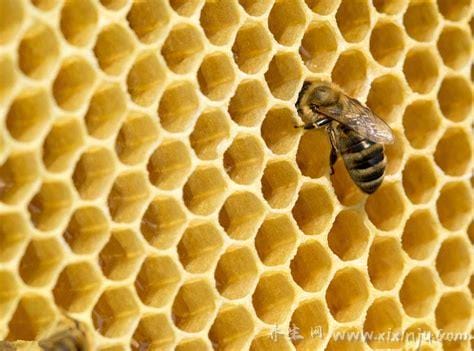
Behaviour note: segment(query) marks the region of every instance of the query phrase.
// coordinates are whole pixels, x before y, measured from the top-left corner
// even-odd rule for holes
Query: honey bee
[[[330,175],[334,173],[334,165],[339,154],[343,159],[345,166],[354,183],[364,192],[368,194],[375,192],[382,183],[385,171],[386,161],[383,144],[393,143],[394,139],[392,132],[389,126],[367,107],[362,105],[359,101],[346,95],[337,87],[328,83],[306,81],[303,85],[295,106],[304,124],[295,126],[309,129],[325,127],[331,144],[331,150],[329,158],[330,168]]]
[[[77,321],[67,317],[62,320],[59,327],[57,329],[58,331],[46,338],[39,341],[38,343],[41,349],[47,351],[88,351],[92,349],[84,327]]]

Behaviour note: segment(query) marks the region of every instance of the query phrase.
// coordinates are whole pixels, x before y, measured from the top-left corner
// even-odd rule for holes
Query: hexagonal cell
[[[302,68],[300,65],[300,61],[293,53],[277,53],[272,59],[265,74],[265,79],[272,94],[275,98],[285,100],[290,100],[297,92],[302,76]]]
[[[89,308],[93,302],[94,302],[101,284],[100,274],[96,271],[95,267],[86,262],[80,262],[67,265],[59,276],[53,291],[55,302],[59,307],[69,312],[82,312]]]
[[[251,135],[246,135],[242,134],[237,136],[236,136],[233,142],[225,152],[223,156],[223,166],[230,178],[235,182],[239,184],[251,184],[261,173],[264,162],[264,156],[263,149],[258,139]]]
[[[367,97],[367,106],[380,117],[387,122],[393,122],[401,113],[401,108],[404,102],[405,95],[404,92],[405,88],[399,78],[393,75],[385,75],[379,77],[372,81],[369,93]]]
[[[187,17],[192,16],[201,3],[201,1],[199,0],[170,0],[170,5],[176,13],[182,16],[186,16]]]
[[[142,234],[151,246],[165,250],[175,244],[186,222],[186,215],[180,203],[174,198],[172,197],[158,196],[151,202],[142,219],[140,228]]]
[[[404,137],[402,132],[398,130],[392,130],[394,138],[394,142],[391,144],[384,144],[384,152],[387,160],[386,169],[386,174],[390,175],[395,174],[401,170],[403,161],[404,161],[406,149],[406,141]]]
[[[331,74],[333,82],[340,86],[349,96],[357,96],[365,86],[367,81],[367,71],[368,63],[364,54],[358,50],[351,49],[344,52],[339,56]]]
[[[433,252],[436,246],[437,242],[439,229],[435,220],[430,212],[426,210],[418,210],[413,213],[407,221],[403,231],[402,242],[403,249],[412,259],[423,260],[429,257]]]
[[[153,52],[142,52],[137,58],[127,76],[127,89],[133,101],[137,104],[145,107],[151,105],[155,100],[161,87],[163,86],[166,78],[166,73],[160,62]],[[138,4],[143,2],[134,2]]]
[[[192,132],[189,137],[190,143],[196,154],[201,159],[208,160],[217,158],[222,142],[230,136],[230,128],[227,115],[221,110],[217,108],[208,108],[200,116],[197,121]]]
[[[423,267],[416,267],[410,271],[410,272],[405,278],[399,293],[400,300],[406,313],[410,316],[419,318],[424,316],[431,312],[431,311],[434,306],[437,288],[432,271],[430,269]]]
[[[267,93],[261,83],[256,80],[245,80],[240,83],[234,95],[229,102],[228,111],[232,119],[237,123],[244,126],[252,126],[258,124],[261,120],[266,110],[268,102]]]
[[[52,172],[61,172],[70,169],[80,149],[85,142],[85,134],[82,128],[81,122],[75,118],[61,118],[56,121],[52,127],[43,144],[43,163],[48,170]]]
[[[460,0],[455,2],[447,0],[437,0],[438,8],[442,15],[447,19],[453,21],[457,21],[462,19],[469,13],[471,4],[471,0]]]
[[[300,50],[299,50],[301,58],[309,70],[316,73],[323,72],[332,67],[337,56],[338,45],[336,35],[331,25],[327,22],[312,22],[306,31],[302,40]]]
[[[213,100],[223,100],[229,95],[234,85],[234,81],[236,77],[236,73],[229,57],[225,54],[221,52],[217,52],[209,54],[205,57],[198,71],[197,75],[200,91],[210,99]]]
[[[61,11],[60,28],[65,39],[71,44],[77,46],[83,46],[87,45],[94,35],[98,20],[98,15],[96,5],[89,0],[68,0],[64,5]]]
[[[122,25],[116,24],[110,24],[102,29],[97,38],[94,48],[94,53],[100,67],[105,73],[112,75],[120,75],[128,65],[132,56],[135,47],[132,36],[130,34]]]
[[[378,335],[383,335],[386,333],[397,333],[401,331],[403,318],[399,307],[393,298],[389,297],[382,297],[375,300],[369,308],[366,317],[364,324],[364,332],[371,333]],[[391,338],[378,338],[381,340],[368,340],[369,346],[374,349],[378,348],[385,349],[398,349],[402,346],[401,341]]]
[[[468,243],[460,237],[453,237],[444,241],[438,253],[436,260],[436,268],[441,279],[445,285],[452,286],[460,285],[466,282],[470,274],[471,259],[470,248]]]
[[[265,199],[272,208],[285,208],[292,202],[298,183],[298,173],[295,169],[292,164],[284,160],[276,160],[268,162],[267,164],[261,180],[262,188],[262,193]]]
[[[7,0],[1,2],[0,7],[0,44],[4,44],[11,40],[17,33],[20,28],[23,21],[25,15],[24,10],[23,3],[16,0]]]
[[[42,79],[49,75],[57,62],[59,53],[59,45],[58,40],[53,30],[48,26],[42,23],[38,22],[30,27],[23,36],[18,48],[18,63],[22,72],[33,79]]]
[[[340,4],[340,2],[336,0],[337,1],[331,0],[305,0],[306,5],[314,12],[321,15],[328,15],[335,11],[336,9]]]
[[[142,162],[149,153],[151,145],[155,144],[158,137],[158,128],[155,121],[149,116],[140,112],[132,111],[122,125],[115,142],[115,151],[120,160],[125,164],[136,164]]]
[[[377,228],[386,231],[392,230],[398,227],[404,215],[405,209],[405,205],[400,185],[399,183],[384,183],[378,190],[378,191],[369,197],[365,205],[365,209],[370,220]]]
[[[104,276],[112,280],[123,280],[135,273],[144,254],[144,249],[142,243],[138,238],[138,234],[131,230],[127,229],[117,230],[112,231],[110,238],[99,254],[98,261]]]
[[[47,231],[57,228],[66,218],[72,205],[72,192],[68,185],[65,183],[54,181],[44,182],[39,190],[28,205],[28,211],[30,214],[30,218],[34,226],[40,230]]]
[[[209,338],[216,349],[223,350],[234,350],[243,349],[249,340],[254,330],[254,324],[251,316],[247,310],[244,307],[236,305],[224,305],[221,308],[209,332]]]
[[[211,268],[216,262],[224,242],[220,232],[211,222],[195,221],[188,226],[181,239],[177,247],[180,262],[187,271],[193,273],[200,273],[205,272]]]
[[[51,304],[50,300],[47,300],[42,296],[34,294],[29,294],[26,296],[22,297],[18,304],[14,313],[8,324],[8,328],[9,332],[6,338],[8,340],[34,340],[43,334],[52,327],[55,322],[55,312]]]
[[[445,117],[455,122],[458,122],[463,120],[470,115],[472,108],[472,103],[471,86],[469,82],[461,76],[450,76],[443,79],[440,89],[438,92],[438,100],[442,112]]]
[[[247,295],[254,287],[254,284],[257,278],[258,270],[256,263],[256,258],[249,248],[243,246],[241,247],[230,247],[219,259],[214,275],[217,290],[218,290],[221,295],[229,299],[237,299]]]
[[[36,138],[41,134],[47,124],[51,114],[51,108],[50,99],[46,91],[39,88],[34,88],[32,89],[27,89],[17,96],[10,106],[9,110],[6,116],[6,127],[11,136],[19,141],[26,142],[31,141]]]
[[[216,304],[214,293],[212,288],[206,280],[193,280],[183,284],[179,290],[176,296],[172,306],[173,321],[176,326],[182,330],[188,332],[199,332],[205,328],[214,312]]]
[[[425,156],[412,156],[407,162],[403,171],[403,187],[408,198],[415,204],[426,203],[431,199],[437,185],[437,175],[434,170],[432,161]]]
[[[239,11],[236,2],[231,0],[221,0],[211,1],[207,0],[201,11],[200,20],[201,26],[210,42],[215,45],[224,45],[231,39],[239,24]]]
[[[284,336],[286,335],[280,334],[274,335],[275,333],[271,334],[273,330],[264,330],[255,336],[250,346],[250,351],[289,351],[294,350],[289,339]]]
[[[316,241],[309,241],[300,245],[296,254],[292,260],[290,266],[293,279],[303,290],[310,292],[315,292],[321,290],[326,283],[331,270],[332,264],[330,257],[326,249],[321,244]]]
[[[468,184],[463,182],[449,182],[441,190],[436,205],[438,217],[442,225],[447,229],[453,231],[459,230],[468,225],[472,217],[472,196]]]
[[[274,154],[284,154],[290,151],[296,143],[298,138],[299,132],[294,126],[295,125],[294,118],[294,111],[291,110],[285,107],[275,107],[270,109],[266,115],[261,127],[261,135],[267,146]]]
[[[164,92],[160,100],[158,110],[158,114],[161,125],[167,130],[173,132],[177,132],[182,131],[189,127],[199,107],[199,98],[196,93],[196,87],[189,81],[179,81],[171,84]]]
[[[39,163],[36,155],[28,152],[22,153],[12,153],[0,167],[0,201],[9,204],[18,203],[26,197],[36,182],[39,175]]]
[[[440,300],[435,310],[436,326],[446,332],[465,332],[470,325],[470,323],[472,316],[472,304],[471,297],[467,294],[463,292],[451,292],[443,295]]]
[[[352,43],[362,41],[367,34],[370,28],[370,11],[366,0],[358,1],[355,2],[351,0],[342,0],[336,14],[337,25],[342,35],[346,41]]]
[[[268,26],[276,41],[283,45],[293,45],[300,37],[305,26],[306,22],[305,14],[300,2],[296,0],[281,0],[274,3],[268,18]]]
[[[341,259],[345,261],[356,259],[364,253],[367,247],[370,233],[364,222],[364,216],[360,212],[353,210],[345,210],[339,213],[328,235],[328,244],[332,251]]]
[[[3,102],[10,94],[15,86],[16,81],[18,76],[15,65],[10,57],[6,55],[2,55],[0,58],[0,102]]]
[[[185,339],[180,342],[175,348],[175,351],[205,351],[209,350],[209,347],[206,341],[202,339],[194,338],[188,338],[190,339]]]
[[[459,69],[466,65],[470,59],[471,55],[471,48],[470,33],[457,27],[445,27],[441,33],[437,43],[438,50],[445,64],[446,65],[454,69]]]
[[[374,287],[380,290],[392,290],[397,283],[402,273],[404,265],[404,260],[399,240],[394,238],[377,236],[374,240],[370,249],[367,265],[369,277]]]
[[[214,212],[218,208],[224,200],[225,193],[227,188],[226,182],[219,169],[212,166],[201,166],[195,170],[186,183],[183,188],[183,199],[185,204],[189,210],[196,214],[203,215],[208,215]]]
[[[433,337],[435,334],[433,330],[433,327],[423,322],[416,322],[409,326],[406,330],[406,335],[410,335],[409,343],[411,344],[418,343],[420,350],[429,351],[433,351],[433,348],[428,346],[433,343],[427,340],[427,336]]]
[[[19,264],[19,273],[23,281],[28,285],[36,287],[47,285],[53,280],[60,266],[63,255],[63,251],[60,245],[56,239],[52,238],[51,239],[33,240],[29,243],[23,256]]]
[[[298,198],[292,210],[292,213],[299,227],[305,234],[312,235],[319,234],[326,229],[331,220],[334,208],[333,204],[329,195],[326,190],[322,185],[308,183],[303,185],[299,193]]]
[[[370,51],[374,59],[381,64],[388,67],[393,67],[399,60],[403,53],[405,45],[403,30],[396,24],[392,22],[379,22],[372,31],[370,39]]]
[[[275,214],[267,216],[267,217],[260,227],[255,239],[255,246],[260,259],[265,265],[270,266],[284,264],[293,252],[296,243],[297,235],[297,230],[289,218],[284,214]]]
[[[405,6],[405,0],[372,0],[373,4],[376,9],[379,13],[384,13],[390,15],[396,14],[397,13],[402,10]]]
[[[439,23],[439,17],[437,8],[433,2],[410,2],[410,3],[404,15],[403,21],[404,27],[409,36],[418,41],[431,41]]]
[[[321,345],[323,339],[319,337],[312,337],[315,326],[321,329],[322,335],[326,335],[328,331],[328,321],[327,310],[322,301],[315,299],[301,301],[291,317],[290,327],[294,328],[297,327],[300,335],[304,339],[291,340],[298,350],[317,350]]]
[[[419,149],[426,147],[431,143],[432,143],[436,136],[440,125],[440,117],[434,104],[431,100],[416,100],[406,108],[403,117],[403,123],[405,136],[413,147]]]
[[[305,132],[300,138],[298,148],[296,155],[296,161],[302,175],[314,178],[319,178],[329,173],[329,162],[330,148],[331,148],[328,136],[326,130],[313,130]]]
[[[73,252],[77,254],[88,254],[96,252],[106,241],[109,231],[109,224],[107,219],[104,214],[99,208],[90,206],[90,207],[77,208],[71,218],[67,227],[63,234],[63,237]]]
[[[19,212],[9,212],[3,211],[0,215],[0,262],[7,262],[14,258],[20,251],[23,246],[28,233],[27,222]]]
[[[161,52],[169,68],[174,72],[180,74],[184,74],[193,70],[204,52],[204,43],[201,33],[193,26],[186,24],[178,24],[171,30],[162,47]]]
[[[175,334],[168,318],[165,314],[153,314],[142,317],[133,335],[131,343],[131,348],[133,351],[150,350],[169,350],[175,342]]]
[[[135,322],[139,315],[139,309],[136,301],[132,293],[128,288],[122,287],[115,288],[110,288],[103,292],[103,293],[92,310],[92,321],[96,330],[105,337],[112,338],[116,338],[124,335],[129,332],[130,326]]]
[[[403,68],[404,75],[411,89],[416,93],[425,94],[430,92],[436,83],[439,73],[438,63],[431,49],[429,48],[414,47],[407,53]]]
[[[0,295],[0,311],[3,316],[7,316],[10,314],[11,308],[15,306],[15,302],[17,302],[17,296],[19,296],[19,287],[15,275],[11,272],[4,270],[0,270],[0,284],[2,287],[2,292]]]
[[[112,183],[115,170],[115,164],[112,152],[108,149],[100,147],[92,147],[83,153],[76,165],[72,178],[76,189],[81,197],[82,198],[88,200],[94,199],[99,197],[107,191]]]
[[[170,14],[168,11],[168,7],[165,2],[152,0],[134,0],[132,5],[127,15],[127,20],[131,28],[135,33],[139,40],[145,43],[151,43],[157,40],[162,35],[170,20]]]
[[[70,57],[63,61],[62,65],[57,75],[53,84],[53,95],[58,106],[64,110],[71,111],[79,109],[87,100],[96,78],[95,71],[89,62],[79,57]]]

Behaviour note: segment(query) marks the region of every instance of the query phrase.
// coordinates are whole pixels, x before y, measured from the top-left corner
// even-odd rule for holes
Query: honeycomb
[[[413,339],[381,338],[337,341],[336,333],[383,333],[387,331],[450,336],[421,341],[422,350],[472,350],[469,338],[451,338],[457,333],[469,336],[473,327],[473,219],[472,56],[473,4],[468,0],[0,0],[0,339],[33,341],[50,336],[64,313],[83,324],[91,337],[91,349],[105,351],[138,350],[324,350],[415,349]],[[369,198],[356,188],[339,159],[333,176],[329,176],[329,143],[323,130],[303,132],[292,127],[299,121],[293,104],[305,79],[329,79],[370,107],[393,128],[396,142],[385,147],[389,165],[383,186]]]

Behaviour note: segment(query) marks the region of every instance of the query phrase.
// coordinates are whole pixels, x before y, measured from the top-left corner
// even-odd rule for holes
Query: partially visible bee
[[[359,101],[346,95],[335,86],[328,83],[306,81],[300,91],[296,106],[299,115],[305,124],[297,127],[308,129],[326,127],[331,145],[330,162],[331,175],[335,172],[333,167],[338,155],[342,156],[347,170],[353,181],[363,192],[370,194],[376,191],[383,181],[386,163],[383,145],[393,143],[394,139],[390,127],[367,107],[363,106]]]
[[[87,351],[91,350],[90,344],[85,331],[78,321],[67,318],[63,323],[57,332],[45,339],[39,341],[39,346],[46,351]]]

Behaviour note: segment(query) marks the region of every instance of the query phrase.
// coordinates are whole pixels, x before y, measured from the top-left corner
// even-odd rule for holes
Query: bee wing
[[[352,129],[361,136],[373,142],[377,143],[390,144],[394,142],[394,138],[390,127],[381,119],[368,108],[364,106],[357,100],[346,96],[341,96],[341,104],[337,104],[332,106],[321,106],[318,108],[319,112]]]

